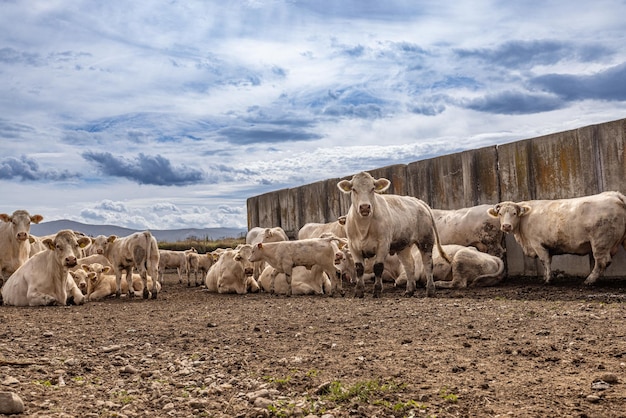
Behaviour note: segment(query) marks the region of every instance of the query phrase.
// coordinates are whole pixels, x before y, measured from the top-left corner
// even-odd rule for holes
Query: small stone
[[[217,324],[215,323],[209,322],[208,324],[207,322],[207,327],[210,328],[217,327]]]
[[[602,380],[597,380],[593,382],[591,388],[594,390],[605,390],[610,388],[610,384]]]
[[[612,373],[606,373],[601,376],[600,375],[600,380],[601,380],[609,384],[617,384],[618,382],[618,376]]]
[[[270,399],[259,397],[254,400],[254,407],[261,408],[266,408],[273,403],[272,402]]]
[[[592,403],[596,403],[600,402],[601,398],[599,396],[595,395],[588,395],[586,398],[587,401]]]
[[[113,346],[106,347],[102,347],[102,351],[105,353],[108,353],[116,351],[121,349],[121,346],[119,345],[111,345]]]
[[[22,400],[16,393],[10,392],[0,392],[0,414],[4,414],[8,415],[13,414],[21,414],[24,410],[24,404]]]
[[[19,381],[19,380],[11,376],[6,376],[4,380],[2,382],[3,385],[12,385],[21,383]]]
[[[138,372],[138,370],[132,366],[130,365],[128,365],[124,367],[120,370],[121,375],[122,374],[134,374]]]

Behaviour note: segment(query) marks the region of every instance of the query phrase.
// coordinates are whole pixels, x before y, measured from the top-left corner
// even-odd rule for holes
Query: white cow
[[[147,277],[148,275],[154,278],[158,277],[159,254],[158,247],[156,240],[149,231],[144,231],[135,233],[125,237],[119,238],[114,235],[108,237],[101,235],[92,239],[91,247],[95,253],[104,255],[111,263],[115,269],[117,287],[116,296],[119,298],[121,294],[121,281],[122,271],[126,270],[126,279],[129,291],[128,294],[132,298],[135,293],[129,290],[132,288],[132,278],[133,270],[136,269],[141,276],[143,281],[143,298],[146,299],[151,295],[147,285]],[[153,300],[157,298],[158,290],[156,286],[157,280],[153,280],[151,291]]]
[[[316,265],[330,277],[332,283],[330,292],[332,296],[337,290],[343,293],[340,270],[335,266],[335,258],[344,255],[339,249],[337,243],[340,240],[336,237],[328,237],[326,238],[313,238],[301,240],[266,243],[258,243],[252,247],[252,252],[248,260],[253,262],[264,261],[274,268],[270,288],[270,293],[274,292],[275,277],[279,273],[284,273],[287,281],[291,286],[292,280],[292,269],[296,266],[303,266],[310,268]],[[291,296],[291,287],[287,291],[287,296]]]
[[[95,263],[99,263],[103,266],[109,266],[112,271],[112,266],[108,259],[102,255],[98,254],[88,256],[84,257],[78,259],[76,266],[70,268],[69,272],[74,281],[83,294],[86,294],[88,286],[87,279],[87,273],[83,270],[82,265],[87,265]]]
[[[345,228],[346,216],[341,216],[336,221],[327,223],[307,223],[300,228],[298,235],[298,239],[319,238],[328,233],[341,238],[347,238]]]
[[[504,276],[504,263],[501,258],[480,251],[475,248],[452,244],[442,246],[447,255],[451,258],[451,263],[441,257],[437,249],[433,250],[433,275],[436,288],[458,288],[494,286],[501,282]],[[419,257],[415,257],[416,264],[415,269],[418,274],[420,283],[425,283],[426,280]],[[417,250],[413,249],[414,256],[417,256]],[[402,276],[397,283],[401,284]]]
[[[16,210],[12,215],[4,214],[0,214],[0,255],[0,287],[8,277],[27,261],[30,255],[30,244],[29,240],[30,224],[42,222],[43,218],[41,215],[31,215],[25,210]]]
[[[180,284],[183,281],[182,274],[188,271],[188,265],[186,253],[182,251],[159,249],[159,254],[158,279],[161,284],[163,284],[165,269],[176,269]]]
[[[535,200],[520,202],[502,202],[490,208],[488,212],[491,216],[499,218],[502,231],[513,234],[526,256],[539,258],[545,267],[544,277],[545,283],[550,283],[552,277],[551,266],[552,256],[564,254],[587,255],[591,253],[595,261],[593,269],[584,282],[587,286],[594,284],[611,262],[621,244],[626,250],[626,197],[618,192],[610,191],[594,195],[576,198],[553,200]]]
[[[191,274],[194,273],[194,280],[195,286],[199,286],[205,276],[206,272],[205,270],[203,275],[201,272],[203,270],[200,268],[201,258],[205,258],[197,252],[197,250],[193,246],[191,249],[185,251],[187,262],[188,267],[187,272],[187,283],[188,287],[191,286]]]
[[[82,264],[80,269],[74,273],[80,275],[85,274],[88,286],[87,289],[87,299],[90,301],[99,300],[116,294],[116,275],[106,274],[113,269],[108,266],[104,266],[98,263]],[[132,292],[137,296],[142,296],[144,288],[142,278],[138,273],[133,273],[132,284]],[[122,281],[122,292],[129,293],[128,285],[126,281]],[[152,278],[148,275],[148,287],[152,286],[153,282]],[[161,289],[160,283],[156,283],[157,291]]]
[[[434,296],[435,288],[432,273],[432,250],[435,245],[441,248],[437,230],[430,207],[424,202],[414,197],[394,195],[382,195],[392,183],[386,178],[374,179],[368,172],[362,172],[353,176],[352,180],[343,180],[338,183],[338,187],[342,192],[351,194],[351,203],[346,222],[349,249],[355,261],[357,280],[355,288],[355,297],[364,297],[364,259],[374,258],[374,269],[375,279],[373,297],[380,297],[382,289],[382,277],[385,257],[392,252],[397,254],[407,274],[406,296],[411,296],[415,293],[416,281],[413,256],[410,249],[415,244],[420,251],[427,278],[427,296]],[[445,258],[445,252],[440,249]]]
[[[317,266],[312,267],[310,270],[303,266],[294,266],[292,273],[292,279],[291,286],[288,285],[286,277],[284,273],[275,272],[273,267],[268,265],[261,274],[258,284],[263,291],[270,292],[271,286],[272,275],[275,275],[274,293],[279,294],[288,294],[290,286],[292,290],[292,295],[316,295],[329,294],[331,290],[331,281],[325,273]]]
[[[65,305],[69,302],[79,304],[84,301],[84,297],[68,273],[70,267],[75,266],[80,253],[80,248],[89,244],[89,239],[85,237],[77,238],[71,230],[62,230],[57,233],[53,239],[48,239],[44,241],[48,249],[31,257],[10,276],[2,289],[2,296],[4,304],[18,306],[32,306]]]
[[[442,245],[451,244],[455,244],[468,247],[472,246],[483,252],[499,257],[503,257],[505,253],[505,249],[502,245],[504,233],[501,231],[499,221],[488,214],[488,209],[493,206],[487,204],[453,210],[432,209],[433,216],[435,220]]]
[[[280,227],[266,228],[254,227],[246,234],[246,244],[254,245],[260,242],[269,242],[290,241],[284,230]],[[260,275],[265,267],[264,261],[254,262],[254,270],[253,275],[254,279],[258,281]]]
[[[247,274],[244,265],[245,261],[239,250],[233,249],[228,249],[220,253],[219,258],[206,274],[205,281],[208,292],[246,294],[251,285],[252,276],[252,269],[248,268]]]

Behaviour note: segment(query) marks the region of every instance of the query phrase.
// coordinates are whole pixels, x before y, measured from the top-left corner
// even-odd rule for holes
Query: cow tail
[[[432,211],[429,205],[422,201],[418,199],[418,200],[427,210],[430,217],[432,227],[435,234],[437,248],[442,258],[451,264],[452,261],[448,254],[446,253],[440,243],[440,239]]]
[[[505,267],[504,263],[502,259],[498,257],[496,257],[499,267],[497,272],[477,276],[473,281],[474,286],[479,285],[480,282],[483,281],[482,286],[492,286],[496,284],[503,275]],[[492,280],[485,281],[490,278]],[[498,280],[493,280],[497,278]]]

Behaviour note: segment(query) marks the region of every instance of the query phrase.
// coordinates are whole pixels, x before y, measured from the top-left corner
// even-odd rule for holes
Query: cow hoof
[[[152,299],[157,299],[157,294],[159,294],[155,291],[153,292],[152,293]]]
[[[122,297],[121,296],[121,292],[120,291],[116,291],[115,297],[118,298]]]
[[[409,298],[414,296],[414,292],[411,292],[405,291],[403,295],[405,297]]]
[[[364,297],[364,293],[362,291],[358,291],[356,292],[355,293],[354,298],[362,298]]]

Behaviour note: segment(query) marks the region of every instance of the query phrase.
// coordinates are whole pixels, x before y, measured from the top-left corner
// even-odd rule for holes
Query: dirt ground
[[[169,274],[157,300],[111,299],[79,306],[30,308],[0,307],[0,391],[16,392],[26,405],[24,414],[13,416],[78,417],[350,417],[626,417],[626,279],[590,288],[583,287],[582,280],[546,286],[535,279],[507,279],[499,287],[462,290],[438,290],[435,298],[426,298],[423,288],[412,298],[402,297],[402,290],[385,283],[382,299],[372,299],[370,283],[365,299],[352,299],[352,289],[346,285],[346,297],[299,296],[290,298],[266,294],[220,295],[183,284]]]

